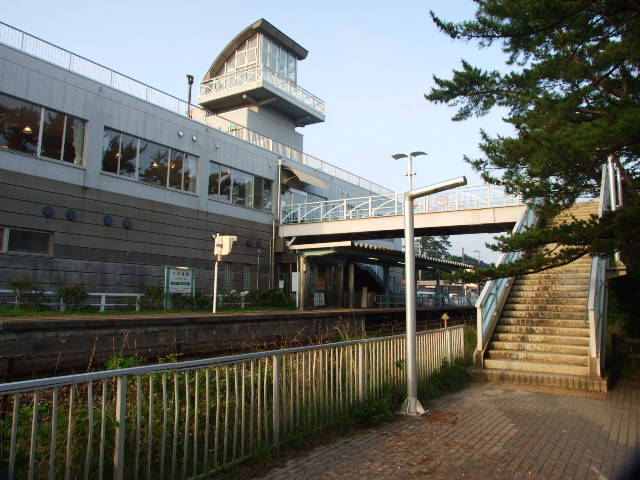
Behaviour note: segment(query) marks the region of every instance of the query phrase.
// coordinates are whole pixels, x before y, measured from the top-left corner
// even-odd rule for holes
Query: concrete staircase
[[[606,391],[606,380],[589,377],[589,326],[585,323],[591,264],[591,258],[584,257],[568,265],[534,274],[516,278],[512,286],[485,353],[482,376],[488,380]],[[576,204],[569,212],[564,212],[553,220],[553,224],[571,220],[571,216],[586,218],[597,212],[597,202]]]

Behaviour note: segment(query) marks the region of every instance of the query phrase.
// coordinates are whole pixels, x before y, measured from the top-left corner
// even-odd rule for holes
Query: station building
[[[140,292],[142,287],[162,284],[166,265],[196,268],[196,286],[211,294],[213,281],[213,234],[235,235],[238,240],[219,268],[219,293],[281,287],[288,293],[298,292],[298,258],[276,234],[280,205],[388,193],[387,189],[306,154],[300,129],[325,120],[325,103],[298,84],[299,65],[309,52],[265,20],[258,20],[232,40],[209,67],[201,83],[193,85],[195,102],[181,100],[0,22],[0,289],[9,289],[7,281],[27,277],[51,291],[64,284],[81,283],[94,292]],[[343,306],[343,258],[340,265],[312,264],[306,292],[327,292],[327,306]],[[377,246],[398,250],[398,240],[381,240]]]

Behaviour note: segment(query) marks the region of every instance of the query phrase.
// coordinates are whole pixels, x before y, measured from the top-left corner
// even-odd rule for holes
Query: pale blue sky
[[[395,161],[389,156],[395,153],[422,150],[430,155],[414,159],[414,188],[466,174],[470,184],[480,184],[480,179],[462,159],[463,155],[477,156],[480,127],[492,133],[509,133],[497,114],[460,123],[450,121],[455,110],[428,103],[423,97],[433,84],[432,76],[450,77],[452,69],[459,68],[461,57],[486,68],[500,68],[505,62],[499,47],[480,51],[475,45],[452,41],[438,32],[427,12],[432,9],[445,19],[460,20],[471,18],[475,9],[472,0],[338,1],[245,0],[240,2],[145,0],[132,1],[110,0],[103,2],[60,0],[33,0],[27,8],[19,2],[6,2],[2,9],[1,21],[175,96],[186,99],[186,73],[193,74],[199,82],[218,54],[238,33],[260,18],[264,18],[309,50],[308,58],[299,64],[298,84],[326,102],[326,123],[299,129],[304,136],[305,152],[395,191],[404,191],[407,185],[405,161]],[[481,250],[482,260],[495,260],[498,255],[485,249],[484,244],[491,236],[452,237],[456,255],[463,246],[467,254],[477,256],[474,250]]]

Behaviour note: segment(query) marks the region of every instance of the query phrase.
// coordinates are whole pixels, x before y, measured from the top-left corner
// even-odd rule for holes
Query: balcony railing
[[[223,92],[253,83],[262,81],[273,85],[284,93],[316,111],[324,115],[325,111],[325,103],[321,100],[288,79],[282,77],[272,70],[261,65],[257,65],[241,71],[230,73],[216,77],[200,84],[200,95],[202,97],[216,93]]]
[[[59,47],[6,24],[0,21],[0,43],[97,82],[108,86],[172,112],[186,116],[189,108],[188,103],[180,99]],[[191,110],[191,118],[196,121],[213,125],[221,131],[300,163],[376,193],[389,193],[390,190],[311,156],[305,154],[232,122],[192,105]],[[313,100],[307,98],[308,92],[292,89],[290,94],[297,98],[304,98],[320,111],[324,112],[324,103],[313,96]],[[315,102],[322,102],[321,107]]]
[[[319,222],[324,221],[346,220],[399,215],[404,215],[404,194],[396,193],[383,195],[344,199],[283,206],[281,214],[282,224]],[[507,195],[503,188],[490,185],[463,187],[420,198],[414,204],[414,213],[423,213],[453,211],[524,205],[520,196]]]
[[[209,478],[217,471],[278,447],[282,440],[316,432],[343,420],[348,410],[367,399],[380,399],[390,389],[404,385],[405,335],[394,336],[241,355],[9,383],[0,385],[0,477],[8,479],[37,478],[153,479],[168,478],[192,479]],[[444,363],[464,356],[464,326],[417,333],[418,379],[425,380]]]

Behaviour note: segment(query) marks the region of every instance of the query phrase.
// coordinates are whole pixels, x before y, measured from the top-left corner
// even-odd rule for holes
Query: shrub
[[[106,365],[107,370],[115,370],[134,367],[142,365],[144,362],[143,358],[136,354],[132,356],[125,357],[122,353],[119,353],[107,360]]]
[[[77,309],[82,306],[86,305],[86,302],[89,296],[85,286],[81,284],[70,284],[68,285],[64,285],[59,288],[57,292],[61,302],[70,310]]]
[[[192,296],[178,293],[170,294],[170,302],[172,310],[189,310],[193,309],[194,304],[194,300]]]
[[[296,306],[294,301],[293,301],[286,295],[282,289],[268,289],[266,290],[252,290],[247,295],[250,301],[259,307],[265,307],[289,309],[295,309]]]
[[[140,304],[143,309],[164,309],[164,288],[160,285],[156,286],[142,286],[143,294],[144,294],[140,299]]]
[[[14,290],[15,298],[16,308],[33,309],[40,309],[44,301],[44,291],[40,285],[27,278],[22,278],[16,280],[8,281],[9,286]]]

